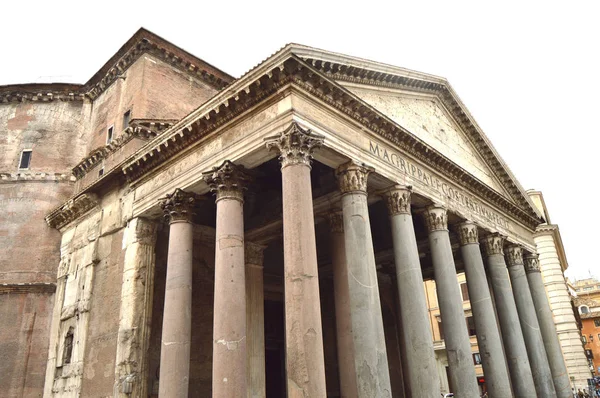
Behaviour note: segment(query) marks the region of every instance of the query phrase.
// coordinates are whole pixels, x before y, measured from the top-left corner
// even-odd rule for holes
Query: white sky
[[[596,237],[599,193],[598,161],[600,90],[600,3],[593,1],[496,2],[493,6],[481,1],[346,2],[308,1],[235,2],[213,1],[183,2],[173,0],[160,2],[106,1],[94,4],[81,1],[12,1],[3,5],[0,65],[0,84],[58,81],[84,83],[142,26],[234,76],[239,76],[290,41],[438,75],[447,78],[525,189],[534,188],[543,192],[553,223],[559,224],[569,263],[568,277],[585,278],[590,272],[600,277],[600,263],[596,250],[600,242]]]

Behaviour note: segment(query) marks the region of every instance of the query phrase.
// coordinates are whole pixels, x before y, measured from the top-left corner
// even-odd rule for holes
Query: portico
[[[524,321],[537,314],[524,312],[532,297],[523,272],[520,283],[508,283],[508,265],[519,264],[513,248],[535,255],[533,234],[540,219],[518,184],[443,79],[372,63],[370,72],[355,59],[292,45],[271,57],[129,157],[120,167],[128,188],[122,198],[124,218],[141,220],[159,231],[149,250],[156,254],[152,298],[131,297],[153,308],[136,322],[149,326],[138,360],[144,364],[137,380],[158,397],[216,396],[281,397],[435,397],[441,393],[423,281],[435,279],[445,337],[450,388],[460,397],[480,396],[456,273],[465,271],[488,391],[493,398],[544,396],[554,388],[545,345],[550,333],[525,333]],[[400,122],[392,106],[381,98],[394,95],[424,112],[443,113],[449,140],[409,131],[404,125],[433,130],[425,121]],[[529,359],[535,351],[535,365],[544,366],[543,378],[533,374]],[[535,282],[536,306],[540,300],[539,283]],[[561,353],[551,352],[554,363]]]

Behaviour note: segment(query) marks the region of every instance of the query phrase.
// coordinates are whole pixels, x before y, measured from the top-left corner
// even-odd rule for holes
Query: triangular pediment
[[[493,172],[480,155],[440,100],[434,95],[430,95],[364,85],[341,84],[364,101],[419,138],[490,187],[501,194],[510,197]]]

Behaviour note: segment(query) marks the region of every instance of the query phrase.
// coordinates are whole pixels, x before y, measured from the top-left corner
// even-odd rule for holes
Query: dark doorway
[[[285,358],[285,336],[284,313],[284,303],[280,301],[265,300],[265,348],[266,394],[266,398],[278,398],[287,396],[286,387]]]

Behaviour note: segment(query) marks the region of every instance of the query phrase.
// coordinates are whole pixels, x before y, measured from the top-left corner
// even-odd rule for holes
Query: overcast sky
[[[96,3],[77,1],[12,1],[3,5],[0,65],[0,84],[32,82],[85,82],[142,26],[234,76],[239,76],[290,41],[446,77],[525,189],[537,189],[543,192],[553,223],[559,224],[570,267],[566,276],[584,278],[590,273],[600,276],[598,226],[599,160],[600,59],[600,3],[596,1],[542,2],[497,2],[493,6],[481,1],[409,2],[348,1],[342,2],[313,1],[234,2],[214,1],[182,2],[172,0],[163,2],[104,1]]]

